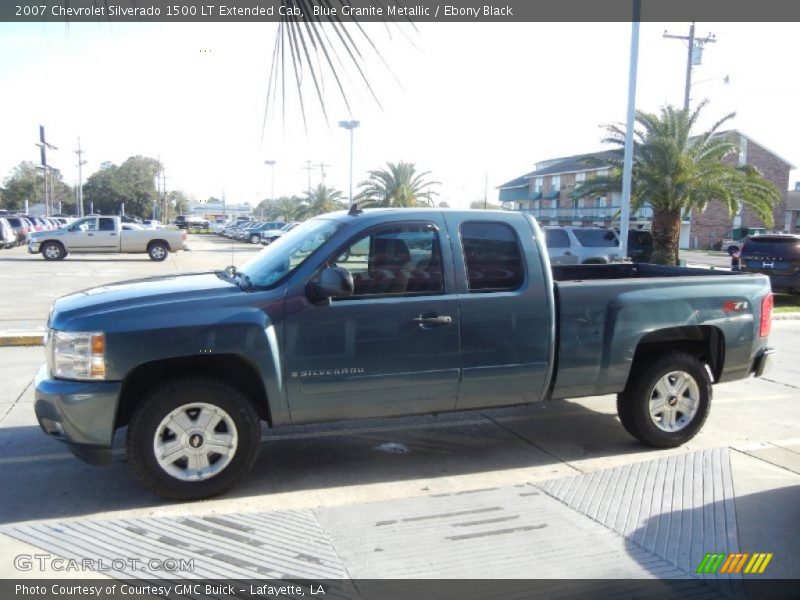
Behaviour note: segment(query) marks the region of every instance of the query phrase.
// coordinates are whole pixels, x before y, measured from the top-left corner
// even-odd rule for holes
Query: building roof
[[[756,140],[751,136],[747,135],[736,129],[720,131],[716,135],[722,136],[730,134],[735,134],[745,138],[750,141],[759,146],[787,165],[791,169],[796,169],[796,166],[763,144]]]
[[[535,170],[514,179],[497,187],[497,189],[512,189],[525,187],[529,184],[529,180],[535,177],[571,173],[604,168],[610,165],[604,160],[620,150],[616,149],[544,160],[536,163]],[[716,136],[727,136],[733,134],[743,137],[759,146],[793,169],[797,167],[756,140],[736,129],[717,132]]]
[[[528,186],[530,178],[570,173],[607,168],[611,164],[606,161],[616,151],[610,150],[603,151],[550,159],[536,163],[535,170],[499,186],[497,189],[510,189]]]

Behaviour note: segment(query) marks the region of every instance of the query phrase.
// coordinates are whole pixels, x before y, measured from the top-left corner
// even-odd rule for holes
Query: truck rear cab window
[[[461,238],[468,278],[468,288],[471,293],[477,293],[513,291],[521,287],[524,277],[522,258],[519,243],[513,229],[508,224],[488,222],[466,222],[460,226]]]
[[[113,218],[105,217],[101,217],[99,220],[99,231],[115,231],[115,223]]]
[[[377,229],[351,243],[332,263],[351,271],[354,283],[354,294],[349,299],[388,295],[411,295],[442,294],[444,290],[440,242],[437,227],[431,223],[403,223]]]

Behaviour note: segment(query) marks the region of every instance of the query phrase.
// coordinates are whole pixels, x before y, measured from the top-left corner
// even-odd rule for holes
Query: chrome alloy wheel
[[[649,414],[654,424],[660,429],[666,432],[675,432],[680,431],[690,424],[698,412],[700,401],[700,391],[696,380],[688,373],[684,371],[673,371],[666,374],[656,383],[651,392],[649,404]]]
[[[48,244],[44,249],[44,253],[47,258],[52,259],[57,259],[61,257],[61,251],[60,247],[55,244]]]
[[[160,260],[166,257],[168,251],[162,246],[158,245],[153,247],[150,252],[151,257],[155,260]]]
[[[237,431],[232,418],[223,410],[215,405],[203,403],[194,403],[181,406],[169,413],[158,425],[153,442],[153,447],[156,459],[160,467],[171,476],[182,481],[200,481],[208,479],[216,475],[226,468],[236,453],[238,441]]]

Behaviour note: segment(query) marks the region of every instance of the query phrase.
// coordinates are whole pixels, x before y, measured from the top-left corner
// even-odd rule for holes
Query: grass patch
[[[774,312],[779,313],[800,312],[800,295],[785,294],[781,293],[774,293]]]

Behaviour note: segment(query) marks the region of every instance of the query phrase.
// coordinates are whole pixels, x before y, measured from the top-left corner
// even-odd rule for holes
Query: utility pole
[[[325,167],[330,166],[330,165],[326,163],[321,162],[316,164],[317,167],[319,167],[320,171],[321,182],[324,186],[325,180]]]
[[[306,171],[307,169],[308,183],[308,189],[309,195],[312,191],[311,182],[311,172],[314,167],[312,166],[312,162],[310,159],[306,161],[306,165],[307,166],[303,167]]]
[[[82,166],[88,163],[83,158],[84,151],[81,148],[80,137],[78,137],[78,148],[75,152],[78,156],[78,164],[77,162],[79,181],[78,185],[77,204],[77,209],[78,217],[84,217],[84,211],[82,181]]]
[[[43,172],[43,185],[45,208],[45,212],[46,216],[51,216],[52,212],[51,201],[50,195],[48,193],[48,171],[50,167],[47,162],[47,157],[46,153],[47,149],[57,150],[58,148],[48,143],[46,139],[44,126],[40,124],[39,128],[40,142],[36,145],[40,147],[41,163],[40,167]],[[52,189],[50,191],[52,194]]]
[[[695,22],[691,22],[690,28],[688,36],[684,36],[669,34],[665,31],[663,35],[664,38],[682,40],[688,42],[688,48],[684,100],[684,110],[688,111],[690,104],[690,95],[693,66],[701,64],[703,50],[706,43],[716,43],[715,35],[710,33],[705,38],[697,38],[695,35]]]

